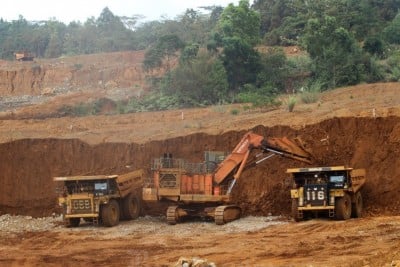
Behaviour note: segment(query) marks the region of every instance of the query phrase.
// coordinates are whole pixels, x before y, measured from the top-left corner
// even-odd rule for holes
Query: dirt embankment
[[[0,144],[0,170],[0,212],[38,216],[51,214],[54,210],[56,202],[55,184],[52,180],[52,176],[67,175],[124,173],[129,165],[132,169],[143,168],[149,171],[151,159],[167,152],[194,162],[202,159],[204,150],[231,150],[241,138],[245,131],[236,132],[232,131],[219,135],[209,135],[200,133],[161,141],[154,141],[143,144],[113,143],[106,143],[95,145],[89,145],[77,139],[68,140],[62,139],[26,139]],[[368,179],[365,188],[365,203],[369,214],[392,214],[400,211],[400,145],[400,118],[396,117],[381,118],[334,118],[296,130],[285,126],[266,127],[262,126],[255,127],[254,131],[264,136],[286,136],[291,137],[300,136],[314,154],[316,161],[314,165],[344,165],[367,169]],[[290,209],[290,198],[289,193],[290,183],[285,172],[286,168],[304,166],[304,163],[278,157],[274,157],[268,161],[244,173],[234,191],[234,199],[245,209],[247,214],[263,215],[272,214],[288,214]]]
[[[121,52],[87,55],[55,59],[37,59],[33,62],[7,62],[3,61],[0,65],[0,95],[5,96],[32,95],[64,93],[87,89],[103,89],[130,88],[143,87],[145,84],[145,75],[141,67],[144,56],[144,51],[133,51],[129,52]]]

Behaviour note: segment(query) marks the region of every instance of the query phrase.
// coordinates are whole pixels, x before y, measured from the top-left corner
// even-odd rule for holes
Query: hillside
[[[155,265],[171,265],[181,254],[202,256],[221,264],[261,264],[306,266],[310,263],[325,266],[382,266],[400,259],[393,251],[398,251],[397,237],[400,191],[400,83],[365,84],[338,89],[320,94],[318,102],[311,104],[297,103],[293,112],[288,112],[285,104],[273,110],[249,109],[247,105],[224,105],[202,108],[128,114],[79,117],[61,117],[57,110],[65,104],[71,105],[104,97],[120,99],[134,95],[145,89],[143,74],[139,69],[142,53],[115,53],[53,60],[54,68],[48,60],[41,63],[43,74],[41,82],[32,83],[38,76],[27,74],[25,63],[3,63],[2,108],[0,123],[0,214],[23,214],[36,217],[60,213],[56,203],[56,189],[51,177],[68,175],[124,173],[129,169],[143,168],[150,177],[150,160],[167,152],[194,162],[201,162],[205,150],[231,151],[246,131],[250,130],[267,137],[300,137],[315,156],[313,166],[346,165],[367,170],[367,181],[363,191],[366,211],[363,218],[346,221],[314,220],[297,224],[290,222],[290,183],[285,172],[286,168],[306,166],[306,164],[278,157],[245,172],[233,190],[233,201],[241,206],[250,221],[255,216],[280,215],[276,226],[264,226],[267,217],[255,217],[260,228],[241,230],[244,223],[250,229],[246,219],[237,222],[238,228],[227,224],[225,228],[201,222],[166,227],[160,217],[144,217],[138,221],[126,222],[113,229],[95,228],[63,229],[47,226],[43,232],[24,232],[17,234],[12,232],[11,216],[0,217],[1,257],[5,265],[41,265],[45,262],[53,266],[77,264],[81,266],[104,264],[118,266],[127,262]],[[165,214],[165,206],[146,205],[143,213],[153,215]],[[87,249],[95,246],[109,253],[102,257],[87,254]],[[8,80],[16,87],[10,91],[4,85],[12,68],[17,78]],[[29,257],[21,258],[19,250],[28,251]],[[70,77],[64,90],[57,90],[68,80],[64,77]],[[226,238],[229,234],[231,242],[227,251]],[[75,72],[69,67],[83,64]],[[32,217],[26,217],[26,225],[31,225]],[[103,80],[99,79],[99,70],[103,70]],[[218,236],[212,248],[208,244]],[[248,245],[243,254],[243,243]],[[283,103],[288,96],[281,96]],[[108,84],[105,88],[98,84]],[[191,242],[182,242],[182,238]]]

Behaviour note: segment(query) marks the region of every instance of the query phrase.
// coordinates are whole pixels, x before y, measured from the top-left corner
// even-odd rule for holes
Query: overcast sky
[[[61,21],[67,24],[72,21],[78,21],[85,22],[87,18],[92,17],[97,18],[100,14],[104,7],[108,7],[114,15],[123,16],[144,15],[147,20],[158,20],[162,15],[166,15],[167,17],[172,19],[181,14],[188,8],[196,9],[196,7],[203,6],[219,5],[224,7],[231,3],[238,4],[239,0],[95,0],[91,1],[87,0],[66,0],[62,1],[58,0],[1,0],[0,17],[8,21],[17,20],[20,14],[29,21],[47,20],[51,18],[56,18],[56,20]]]

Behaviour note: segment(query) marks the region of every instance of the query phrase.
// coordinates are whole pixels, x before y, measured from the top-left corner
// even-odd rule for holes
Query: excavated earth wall
[[[131,51],[129,52],[118,52],[103,54],[83,55],[75,57],[62,58],[58,59],[35,59],[35,61],[15,62],[0,61],[0,90],[1,96],[13,96],[30,95],[51,94],[59,92],[68,92],[76,90],[89,89],[128,88],[144,86],[145,82],[145,75],[141,67],[144,56],[144,51]]]
[[[51,180],[53,176],[122,173],[132,169],[142,168],[149,171],[151,159],[159,156],[166,152],[171,153],[176,157],[185,158],[193,162],[201,162],[204,151],[213,150],[231,151],[246,131],[226,132],[221,135],[209,135],[201,133],[160,141],[154,141],[143,144],[113,143],[104,143],[92,146],[79,140],[51,139],[26,139],[0,144],[0,213],[23,214],[38,216],[48,215],[56,210],[56,184]],[[313,152],[315,159],[313,166],[345,165],[357,168],[367,168],[367,183],[363,190],[368,215],[387,214],[397,214],[400,210],[400,117],[387,117],[385,118],[334,118],[299,129],[293,129],[287,126],[268,127],[256,126],[253,131],[267,137],[287,136],[291,138],[299,136]],[[308,166],[304,163],[276,156],[252,169],[245,171],[234,190],[233,195],[235,202],[242,206],[247,214],[264,215],[271,213],[275,215],[288,215],[290,210],[290,193],[291,181],[285,172],[287,168]]]

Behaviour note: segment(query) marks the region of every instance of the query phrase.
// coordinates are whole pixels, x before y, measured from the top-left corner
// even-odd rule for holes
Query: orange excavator
[[[152,166],[153,176],[143,189],[143,200],[148,201],[170,201],[171,205],[167,208],[167,223],[176,224],[185,218],[194,216],[199,217],[213,218],[216,224],[221,225],[240,218],[241,210],[239,206],[232,204],[230,195],[235,184],[245,169],[254,166],[275,155],[279,155],[285,157],[309,163],[311,159],[311,155],[304,147],[300,139],[296,139],[292,141],[285,137],[281,138],[265,138],[252,132],[247,132],[229,155],[222,152],[205,151],[205,161],[201,163],[189,163],[182,159],[174,159],[171,154],[166,154],[162,157],[154,160]],[[262,152],[249,161],[252,150],[258,150]]]

